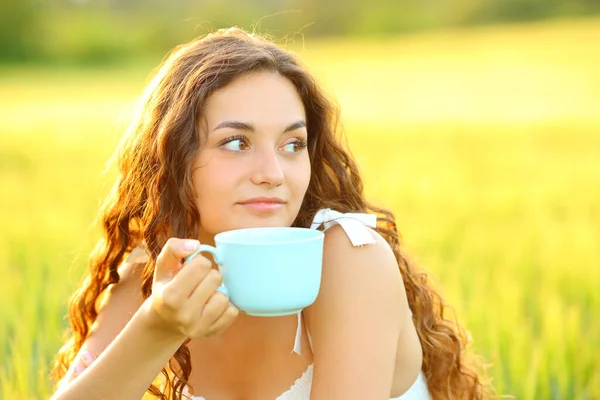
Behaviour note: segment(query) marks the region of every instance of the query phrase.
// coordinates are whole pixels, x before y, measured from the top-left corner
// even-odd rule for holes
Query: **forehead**
[[[211,130],[220,123],[227,120],[246,122],[258,125],[264,124],[285,125],[298,120],[305,120],[305,110],[301,99],[294,85],[286,78],[276,73],[268,72],[246,74],[234,80],[228,85],[209,96],[204,105],[202,116],[206,123],[209,130]]]

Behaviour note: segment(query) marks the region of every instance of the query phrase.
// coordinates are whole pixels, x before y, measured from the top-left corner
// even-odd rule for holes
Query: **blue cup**
[[[215,236],[215,246],[201,245],[186,261],[203,252],[211,253],[223,277],[223,284],[218,290],[229,296],[231,302],[244,313],[254,316],[278,316],[295,314],[315,301],[319,291],[321,279],[324,233],[313,229],[289,227],[264,227],[233,230],[220,233]]]

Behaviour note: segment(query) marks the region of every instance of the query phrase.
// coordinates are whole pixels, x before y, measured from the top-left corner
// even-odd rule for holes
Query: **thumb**
[[[170,281],[180,268],[181,260],[189,256],[198,248],[200,244],[198,240],[171,238],[169,238],[157,258],[154,274],[154,282],[163,282]]]

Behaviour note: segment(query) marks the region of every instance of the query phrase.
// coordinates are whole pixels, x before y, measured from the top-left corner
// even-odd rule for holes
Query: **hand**
[[[192,254],[200,244],[197,240],[187,240],[170,238],[162,249],[157,259],[153,280],[152,295],[147,303],[151,317],[157,327],[188,338],[208,337],[220,334],[231,325],[239,314],[239,310],[231,303],[226,295],[216,290],[222,284],[222,277],[219,271],[213,269],[210,261],[200,253],[188,262],[182,265],[182,260]]]

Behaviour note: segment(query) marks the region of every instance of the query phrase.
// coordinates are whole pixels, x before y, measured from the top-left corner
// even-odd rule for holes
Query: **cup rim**
[[[250,228],[244,228],[225,231],[217,234],[214,239],[216,245],[220,242],[230,244],[253,245],[263,246],[303,243],[320,240],[324,238],[324,232],[319,230],[300,227],[254,227]],[[228,238],[228,236],[233,236],[250,230],[255,231],[284,230],[298,230],[315,232],[314,234],[306,238],[290,240],[272,241],[274,242],[264,243],[256,242],[250,243],[246,241],[237,240],[234,238]]]

